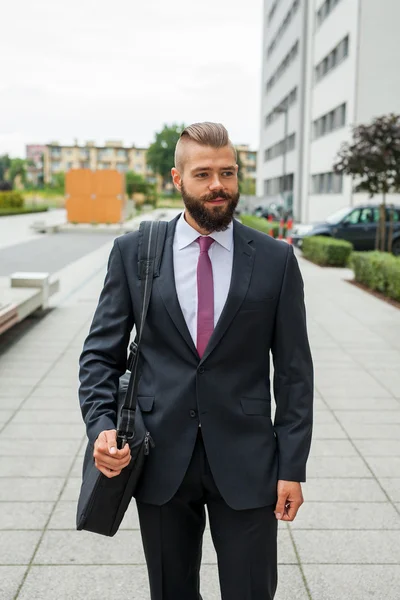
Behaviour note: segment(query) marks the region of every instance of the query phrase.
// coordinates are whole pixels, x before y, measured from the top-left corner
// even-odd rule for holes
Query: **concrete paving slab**
[[[0,598],[3,600],[14,600],[15,595],[22,580],[26,571],[26,567],[22,566],[0,566]]]
[[[311,592],[312,598],[318,600],[363,600],[369,598],[379,600],[398,600],[400,585],[400,566],[396,565],[344,565],[304,565],[303,569]]]
[[[64,425],[60,424],[53,424],[50,426],[47,424],[35,424],[34,426],[31,424],[9,423],[4,429],[1,434],[4,439],[11,439],[15,440],[22,439],[47,439],[60,440],[58,439],[70,440],[75,439],[80,441],[85,433],[85,431],[83,423],[79,425],[73,424],[68,424]]]
[[[42,530],[45,526],[48,518],[54,506],[54,502],[0,502],[0,530]]]
[[[0,427],[2,426],[10,420],[14,413],[14,411],[12,410],[0,410]]]
[[[359,456],[351,457],[343,457],[339,460],[335,457],[318,457],[310,455],[307,467],[308,478],[310,479],[322,477],[345,478],[351,478],[372,477],[371,471],[366,466],[363,460]]]
[[[400,407],[396,410],[388,410],[384,411],[374,410],[344,410],[346,411],[335,410],[334,415],[341,423],[345,425],[353,423],[362,424],[400,424]]]
[[[72,566],[68,565],[60,566],[33,566],[30,570],[17,600],[99,600],[99,598],[118,598],[144,600],[149,598],[149,591],[146,566],[141,565],[120,565],[116,566],[110,565],[104,565],[100,568],[96,566]]]
[[[367,439],[371,440],[382,439],[386,440],[389,439],[396,440],[400,439],[400,424],[371,424],[347,423],[342,425],[348,436],[354,440],[363,439]]]
[[[121,565],[128,564],[145,564],[140,533],[136,531],[119,531],[115,538],[108,538],[87,532],[65,531],[58,531],[50,530],[45,532],[39,548],[34,560],[34,564],[88,564],[106,565],[117,564]]]
[[[318,440],[313,440],[311,450],[311,457],[353,457],[358,456],[357,450],[355,449],[353,444],[348,440],[333,440],[329,439],[325,440],[316,439]]]
[[[392,398],[373,398],[366,396],[362,398],[355,398],[350,395],[349,397],[339,398],[329,398],[324,401],[329,409],[336,411],[338,410],[343,411],[354,411],[358,410],[367,411],[367,410],[386,411],[397,410],[400,406],[399,400]]]
[[[18,443],[14,443],[10,440],[4,439],[0,439],[0,458],[14,456],[19,456],[24,457],[28,456],[33,457],[41,457],[58,456],[71,457],[75,456],[76,450],[76,440],[19,440]]]
[[[400,502],[400,478],[395,476],[400,474],[397,472],[392,474],[396,477],[384,478],[379,478],[379,482],[382,487],[388,495],[390,499],[394,502]]]
[[[391,530],[400,529],[400,516],[390,502],[379,502],[375,503],[371,502],[326,502],[322,504],[318,502],[312,502],[308,501],[303,504],[295,521],[290,524],[291,529],[307,529],[316,530],[321,529],[336,530],[361,529]]]
[[[10,410],[14,411],[18,409],[24,401],[24,398],[16,396],[0,396],[0,409],[3,410]]]
[[[335,425],[337,422],[337,420],[332,412],[326,407],[322,409],[314,409],[314,424],[315,430],[321,425],[326,424],[331,425]]]
[[[73,456],[68,457],[62,456],[47,456],[45,462],[42,457],[22,456],[12,456],[1,460],[0,467],[0,478],[5,477],[25,477],[30,478],[53,477],[58,477],[65,478],[73,462]]]
[[[309,531],[293,529],[293,536],[302,564],[400,564],[400,536],[398,531],[336,531],[320,530]]]
[[[348,437],[342,427],[337,423],[332,424],[321,424],[317,426],[313,432],[313,440],[339,439],[345,439]]]
[[[53,478],[47,477],[43,478],[7,477],[2,477],[0,483],[0,502],[12,502],[27,501],[31,502],[52,501],[57,499],[64,484],[64,478]]]
[[[303,485],[303,491],[306,501],[325,502],[387,502],[387,497],[375,479],[335,478],[324,478],[320,477],[317,479],[310,479],[307,483]]]
[[[393,457],[400,456],[400,440],[354,440],[354,444],[360,453],[365,457],[381,457],[379,456]]]
[[[82,416],[79,408],[77,405],[74,410],[28,410],[25,405],[15,416],[13,420],[13,424],[20,424],[25,423],[34,425],[41,424],[75,424],[82,425]]]
[[[75,520],[76,520],[77,503],[76,499],[71,501],[59,501],[49,523],[48,530],[55,529],[76,530]],[[121,530],[139,530],[139,522],[135,502],[132,501],[125,515],[121,525]]]
[[[66,483],[65,487],[59,501],[77,501],[78,499],[81,486],[81,481],[82,483],[81,477],[69,477]]]
[[[25,402],[23,408],[27,410],[40,411],[46,410],[51,411],[59,410],[60,411],[76,411],[76,410],[80,411],[78,401],[76,396],[62,397],[57,396],[51,397],[37,397],[32,394]]]
[[[372,470],[376,477],[381,478],[394,476],[392,475],[396,474],[400,474],[400,457],[387,456],[385,457],[367,457],[366,461]]]
[[[42,533],[41,531],[0,531],[0,565],[27,565],[31,560],[38,542]]]

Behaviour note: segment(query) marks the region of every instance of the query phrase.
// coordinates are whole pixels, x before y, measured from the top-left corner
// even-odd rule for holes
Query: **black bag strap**
[[[145,324],[152,291],[153,278],[159,276],[161,262],[167,231],[168,223],[164,221],[142,221],[139,230],[138,255],[138,275],[141,282],[141,311],[140,320],[137,325],[136,348],[131,367],[131,374],[124,402],[119,414],[118,436],[123,442],[134,437],[135,433],[135,414],[137,405],[138,373],[139,358],[142,335]]]

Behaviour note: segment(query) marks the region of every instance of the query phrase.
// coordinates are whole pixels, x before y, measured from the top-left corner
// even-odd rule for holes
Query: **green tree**
[[[354,192],[367,192],[371,198],[377,194],[382,194],[382,203],[380,207],[380,215],[375,244],[376,249],[384,252],[386,247],[386,195],[395,193],[400,191],[400,116],[392,113],[374,119],[370,124],[353,127],[353,138],[351,142],[345,142],[339,150],[336,161],[333,167],[335,173],[354,176],[356,183],[354,187]],[[392,213],[389,233],[388,248],[390,253],[392,249],[393,217]]]
[[[240,151],[236,151],[236,162],[238,166],[238,173],[239,191],[243,193],[242,184],[244,179],[243,178],[243,163],[241,157]]]
[[[7,177],[10,182],[14,183],[17,176],[20,176],[22,184],[26,184],[26,171],[27,161],[23,159],[17,158],[13,158],[15,159],[10,159],[10,165],[8,171]]]
[[[400,192],[400,116],[393,113],[376,118],[369,124],[364,124],[354,127],[352,132],[353,138],[351,142],[342,144],[334,166],[334,171],[339,174],[353,175],[357,184],[353,187],[355,192],[367,192],[371,198],[377,194],[382,194],[382,204],[380,208],[380,219],[376,239],[376,249],[385,250],[386,246],[386,194]],[[393,227],[392,213],[388,244],[388,250],[391,252]]]
[[[59,191],[60,195],[65,193],[65,173],[61,171],[59,172],[54,174],[52,183],[51,188],[55,190]]]
[[[11,162],[11,160],[7,154],[0,156],[0,182],[2,182],[6,180],[6,174],[10,166]]]
[[[147,194],[150,185],[143,176],[139,174],[132,171],[128,171],[125,175],[126,188],[126,192],[130,198],[134,193],[140,193]]]
[[[156,173],[162,177],[164,187],[169,180],[171,168],[174,166],[174,156],[175,148],[181,133],[186,126],[182,125],[174,124],[170,126],[165,125],[161,132],[156,133],[155,140],[150,146],[147,152],[146,159],[147,163],[152,169]]]

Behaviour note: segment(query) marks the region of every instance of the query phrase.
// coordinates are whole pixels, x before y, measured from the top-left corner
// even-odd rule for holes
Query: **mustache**
[[[204,196],[200,199],[204,202],[216,200],[218,198],[226,199],[227,200],[231,200],[232,196],[229,194],[223,191],[217,191],[210,194]]]

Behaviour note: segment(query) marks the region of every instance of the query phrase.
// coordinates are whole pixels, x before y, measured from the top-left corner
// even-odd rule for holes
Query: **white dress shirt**
[[[195,345],[197,345],[197,267],[200,251],[199,243],[195,240],[201,235],[186,222],[183,212],[177,222],[173,245],[173,256],[175,283],[178,299],[187,325]],[[210,236],[216,241],[210,246],[209,255],[212,265],[214,289],[214,326],[217,324],[228,296],[232,273],[233,259],[233,221],[225,231],[211,233]]]

